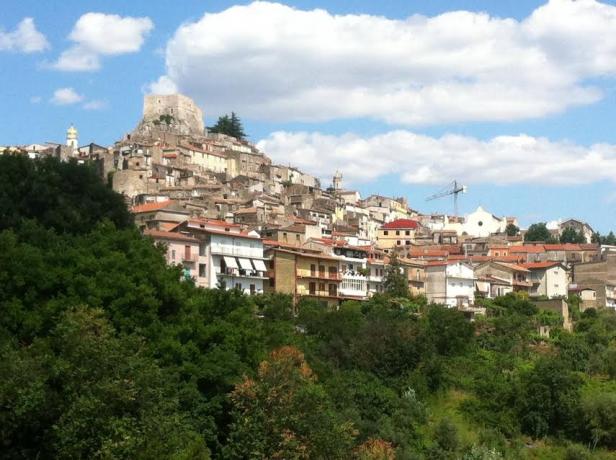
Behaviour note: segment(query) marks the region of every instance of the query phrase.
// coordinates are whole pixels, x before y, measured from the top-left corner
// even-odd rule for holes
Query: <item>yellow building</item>
[[[270,278],[269,291],[291,294],[296,302],[302,297],[312,298],[331,306],[338,305],[342,298],[339,294],[339,289],[341,280],[339,260],[318,252],[305,252],[289,249],[282,246],[269,248],[266,252],[266,257],[270,257],[270,270],[267,274]]]
[[[400,219],[387,223],[380,227],[378,231],[377,242],[378,247],[388,252],[395,248],[402,248],[411,246],[415,240],[415,235],[419,228],[419,224],[417,221],[409,219]]]
[[[404,269],[407,276],[410,294],[414,296],[425,295],[426,267],[427,262],[423,260],[409,259],[399,259],[400,264]]]
[[[222,153],[200,148],[193,145],[180,145],[178,148],[189,155],[191,163],[200,167],[204,170],[211,171],[218,173],[222,173],[227,172],[228,164],[226,156]]]

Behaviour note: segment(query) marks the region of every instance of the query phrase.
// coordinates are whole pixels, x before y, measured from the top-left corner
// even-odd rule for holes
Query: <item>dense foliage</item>
[[[546,223],[542,222],[530,225],[524,235],[524,242],[542,242],[550,244],[552,243],[556,243],[557,241],[551,233],[547,227]]]
[[[487,315],[471,323],[459,311],[384,294],[365,302],[346,302],[338,309],[326,309],[308,300],[301,301],[295,317],[290,297],[283,295],[246,296],[236,291],[203,290],[181,279],[181,269],[166,266],[162,251],[122,220],[114,220],[101,204],[73,207],[72,221],[82,223],[79,228],[60,228],[46,210],[14,207],[9,220],[2,215],[0,239],[0,448],[3,458],[237,459],[252,458],[307,459],[386,459],[615,458],[609,450],[616,448],[616,314],[591,310],[578,314],[574,332],[560,330],[558,318],[540,311],[530,301],[511,295],[482,303]],[[74,186],[67,171],[88,168],[56,163],[52,173],[68,177],[47,199],[64,215],[61,203],[72,203]],[[36,181],[47,184],[50,171],[35,163]],[[537,326],[552,324],[551,338],[538,337]]]
[[[559,239],[560,243],[587,243],[586,238],[582,232],[578,232],[573,228],[569,227],[564,229],[560,235]]]
[[[246,135],[244,131],[243,126],[239,117],[233,111],[230,116],[225,114],[225,115],[219,117],[215,125],[207,128],[210,133],[219,133],[228,135],[240,140],[245,139]]]

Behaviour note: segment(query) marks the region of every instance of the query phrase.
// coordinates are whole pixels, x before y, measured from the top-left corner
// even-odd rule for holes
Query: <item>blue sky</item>
[[[292,164],[324,177],[341,168],[348,185],[366,194],[406,195],[412,207],[422,211],[452,212],[450,200],[426,202],[425,198],[455,178],[467,184],[469,192],[459,200],[462,213],[481,205],[498,215],[517,215],[522,224],[571,217],[583,218],[602,233],[616,228],[616,176],[610,168],[616,164],[616,39],[608,33],[616,24],[616,2],[581,0],[583,12],[569,0],[553,0],[552,5],[535,1],[306,1],[282,2],[295,10],[272,4],[257,6],[248,2],[200,1],[64,1],[4,0],[0,24],[0,89],[6,112],[0,130],[0,145],[63,140],[65,129],[72,121],[79,129],[81,143],[92,141],[108,145],[133,128],[140,118],[143,94],[163,75],[202,106],[208,125],[220,114],[234,109],[243,118],[248,136],[277,161]],[[92,12],[149,20],[124,25],[136,28],[124,44],[112,37],[96,38],[93,22],[79,19]],[[26,50],[9,36],[29,16],[47,44],[38,51]],[[85,48],[100,66],[84,70],[57,68],[61,54],[76,47],[83,55]],[[55,90],[72,89],[60,105],[52,100]],[[467,11],[465,16],[452,16],[453,11]],[[228,10],[235,5],[245,5],[244,9]]]

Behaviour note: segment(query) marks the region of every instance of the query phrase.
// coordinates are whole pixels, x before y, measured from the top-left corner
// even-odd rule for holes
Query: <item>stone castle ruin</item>
[[[155,132],[164,131],[182,135],[203,136],[205,131],[203,112],[189,97],[180,94],[164,95],[151,94],[145,96],[143,108],[143,118],[133,133],[144,136],[151,135]]]

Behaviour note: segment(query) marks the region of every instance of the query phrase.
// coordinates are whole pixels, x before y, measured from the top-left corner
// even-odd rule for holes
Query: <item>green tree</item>
[[[232,423],[225,454],[226,458],[278,458],[283,459],[328,458],[349,458],[353,436],[352,426],[338,418],[323,388],[318,384],[312,371],[304,359],[303,354],[293,347],[283,347],[272,352],[269,359],[260,364],[256,379],[246,378],[236,386],[231,395],[232,407]]]
[[[524,236],[524,242],[538,242],[555,243],[556,241],[548,229],[545,223],[542,222],[533,224],[529,227]]]
[[[517,406],[523,432],[537,438],[541,438],[550,435],[567,435],[575,438],[579,435],[580,427],[584,425],[581,418],[580,391],[581,379],[574,373],[558,358],[551,358],[547,357],[539,359],[535,366],[522,377],[522,387]]]
[[[119,228],[126,228],[132,225],[133,220],[125,205],[123,198],[108,187],[98,175],[93,165],[79,165],[75,161],[63,162],[51,157],[36,160],[32,160],[22,155],[1,155],[0,160],[0,230],[17,227],[24,219],[35,219],[44,226],[52,228],[59,232],[82,233],[91,230],[103,219],[108,219]]]
[[[568,227],[561,232],[560,239],[560,243],[586,243],[586,239],[583,234],[570,227]]]
[[[228,135],[236,138],[240,140],[244,140],[246,136],[240,118],[234,113],[236,112],[231,112],[231,116],[227,115],[226,114],[218,118],[217,122],[213,127],[208,127],[208,131],[212,133],[219,133]]]
[[[510,223],[506,226],[505,233],[509,236],[514,236],[518,235],[520,230],[519,227],[512,223]]]
[[[0,382],[0,434],[4,458],[191,458],[208,459],[209,454],[202,437],[192,428],[188,414],[181,410],[174,392],[174,383],[145,351],[143,340],[135,336],[117,335],[102,310],[79,308],[65,312],[49,337],[36,339],[30,347],[4,347],[0,353],[0,372],[3,376]]]
[[[613,231],[610,231],[608,235],[606,237],[605,236],[601,242],[602,244],[611,245],[616,245],[616,236]]]
[[[585,396],[583,402],[583,409],[585,418],[587,421],[587,425],[590,431],[591,441],[593,447],[602,446],[612,449],[616,448],[616,396],[614,393],[600,392],[594,392]]]
[[[393,297],[401,297],[408,298],[410,293],[409,294],[408,280],[404,271],[395,253],[391,255],[389,263],[385,270],[385,278],[383,282],[384,292]]]

